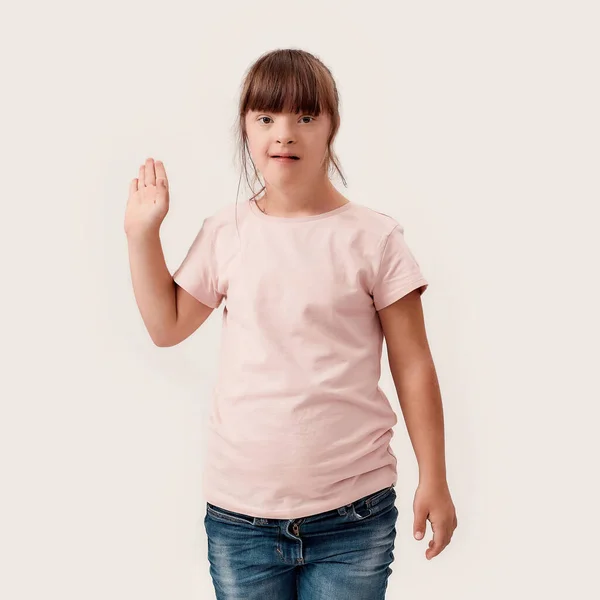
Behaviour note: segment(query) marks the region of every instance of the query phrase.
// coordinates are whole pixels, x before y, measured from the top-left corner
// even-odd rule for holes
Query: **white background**
[[[13,4],[1,21],[2,349],[0,436],[0,595],[3,599],[180,600],[215,597],[208,569],[201,483],[203,430],[215,371],[222,308],[197,333],[176,348],[155,348],[146,332],[133,297],[123,221],[129,183],[147,156],[164,161],[171,184],[171,209],[161,231],[169,269],[177,268],[205,216],[236,199],[239,172],[234,162],[233,126],[242,74],[264,51],[295,46],[315,53],[330,67],[340,89],[342,125],[335,147],[348,182],[345,196],[396,217],[430,284],[423,298],[427,329],[444,399],[449,483],[460,521],[451,544],[431,562],[423,557],[432,531],[420,543],[412,537],[412,502],[418,473],[385,358],[382,386],[400,417],[392,447],[399,458],[398,534],[388,598],[506,599],[591,598],[597,591],[599,497],[598,492],[599,187],[600,119],[598,4],[590,1],[250,2],[65,2]]]

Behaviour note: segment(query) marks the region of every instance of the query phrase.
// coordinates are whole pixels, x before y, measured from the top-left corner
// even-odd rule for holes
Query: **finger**
[[[145,186],[145,166],[141,165],[139,169],[138,178],[138,189],[143,189]]]
[[[415,515],[413,527],[413,534],[415,539],[419,540],[423,539],[425,535],[426,527],[427,511],[415,510]]]
[[[166,171],[164,165],[161,161],[155,161],[155,167],[157,180],[159,179],[163,179],[165,183],[165,186],[168,190],[168,179],[166,173]]]
[[[138,190],[138,182],[137,178],[135,178],[131,180],[129,190],[129,197],[131,198]]]
[[[434,533],[433,540],[430,541],[429,547],[426,553],[426,557],[430,559],[438,555],[443,549],[447,544],[447,531],[443,528],[438,527]]]
[[[152,158],[147,158],[145,165],[145,176],[146,174],[145,182],[146,186],[152,185],[156,185],[156,179],[154,167],[154,162]]]

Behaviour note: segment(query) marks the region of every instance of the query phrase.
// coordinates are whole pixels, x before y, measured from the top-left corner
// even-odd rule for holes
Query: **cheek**
[[[263,162],[268,156],[268,145],[265,144],[259,141],[255,141],[251,143],[249,141],[248,145],[251,154],[256,163],[257,160]]]
[[[260,149],[256,145],[248,144],[248,150],[253,163],[257,166],[264,164],[264,158]]]

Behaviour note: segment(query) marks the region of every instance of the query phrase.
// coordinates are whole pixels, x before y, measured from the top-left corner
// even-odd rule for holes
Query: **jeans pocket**
[[[351,506],[351,514],[358,520],[363,520],[385,511],[395,505],[396,493],[393,486],[389,486],[355,502]]]
[[[381,502],[390,495],[396,496],[394,486],[389,486],[369,496],[365,499],[365,503],[368,508],[371,508]]]

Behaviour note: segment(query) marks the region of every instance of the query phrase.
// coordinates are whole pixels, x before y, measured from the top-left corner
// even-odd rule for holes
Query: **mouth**
[[[295,161],[300,160],[298,156],[292,155],[272,155],[271,158],[281,161]]]

